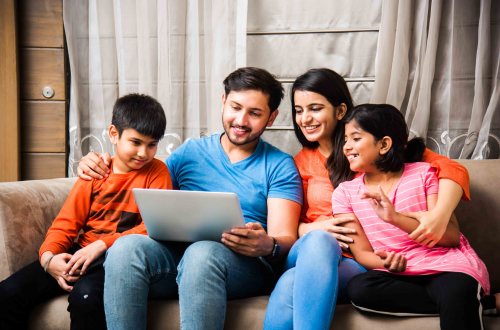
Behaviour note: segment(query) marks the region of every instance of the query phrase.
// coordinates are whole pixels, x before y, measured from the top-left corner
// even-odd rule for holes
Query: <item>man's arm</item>
[[[89,152],[86,156],[82,157],[78,165],[77,173],[80,178],[84,180],[92,180],[92,178],[100,180],[109,175],[110,169],[109,167],[111,159],[110,155],[107,153],[100,154],[95,152]]]
[[[274,239],[280,247],[279,256],[286,255],[297,238],[297,227],[302,205],[298,203],[290,200],[279,198],[268,198],[268,204],[267,233],[259,223],[249,223],[244,227],[233,228],[228,232],[223,234],[221,241],[235,252],[252,257],[268,256],[272,254],[274,247]]]

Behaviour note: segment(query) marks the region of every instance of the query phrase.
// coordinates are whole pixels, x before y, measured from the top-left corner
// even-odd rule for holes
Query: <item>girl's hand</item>
[[[76,282],[80,277],[80,275],[76,273],[74,275],[70,275],[66,274],[67,262],[71,259],[72,255],[67,253],[62,253],[53,256],[50,260],[46,268],[46,272],[50,274],[57,282],[62,289],[70,293],[73,288],[72,283]]]
[[[407,262],[406,257],[402,254],[394,252],[389,252],[382,250],[377,250],[373,252],[380,257],[384,262],[384,267],[391,272],[396,273],[405,271]]]
[[[371,192],[364,192],[361,196],[362,199],[368,199],[372,207],[378,216],[383,220],[390,223],[394,222],[394,221],[398,214],[395,210],[394,206],[385,194],[379,184],[377,193]]]
[[[78,273],[81,275],[85,274],[85,272],[92,262],[102,256],[107,249],[106,244],[102,240],[98,240],[94,242],[75,252],[71,258],[68,262],[65,270],[66,274],[71,275]]]

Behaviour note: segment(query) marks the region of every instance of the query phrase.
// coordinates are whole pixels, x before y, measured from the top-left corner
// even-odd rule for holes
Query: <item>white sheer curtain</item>
[[[69,175],[73,176],[79,159],[90,150],[113,152],[105,130],[111,121],[112,106],[117,97],[132,92],[146,93],[157,98],[164,107],[167,119],[167,131],[158,151],[158,157],[166,156],[185,139],[212,133],[221,129],[220,117],[221,97],[223,90],[222,81],[227,74],[246,63],[246,24],[247,0],[84,0],[80,1],[64,0],[64,21],[71,76],[69,122],[70,138]]]
[[[500,158],[500,75],[499,71],[500,61],[500,7],[498,1],[484,0],[475,1],[463,0],[449,0],[445,1],[429,0],[383,0],[382,13],[376,60],[375,82],[371,102],[392,104],[400,108],[405,115],[412,134],[426,138],[428,146],[438,152],[454,158]]]

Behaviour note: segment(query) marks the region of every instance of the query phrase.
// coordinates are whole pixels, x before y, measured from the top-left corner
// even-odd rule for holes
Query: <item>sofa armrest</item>
[[[38,250],[45,236],[46,231],[59,211],[76,179],[71,178],[39,180],[0,183],[0,280],[4,279],[27,264],[38,259]]]

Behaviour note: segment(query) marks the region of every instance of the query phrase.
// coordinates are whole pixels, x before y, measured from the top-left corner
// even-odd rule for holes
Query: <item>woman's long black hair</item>
[[[344,118],[349,115],[353,108],[352,98],[346,83],[344,79],[334,71],[326,68],[318,68],[316,69],[311,69],[297,78],[292,86],[291,93],[291,100],[293,120],[293,124],[296,137],[303,147],[311,149],[315,149],[319,146],[319,142],[312,142],[307,140],[295,120],[296,112],[294,98],[295,91],[309,91],[320,94],[324,97],[335,107],[344,103],[346,107],[346,113]],[[326,165],[330,179],[334,187],[338,186],[341,182],[351,179],[353,174],[349,167],[339,166],[344,162],[348,164],[343,154],[342,150],[344,142],[344,119],[339,120],[331,138],[333,149],[331,154],[327,159]]]

